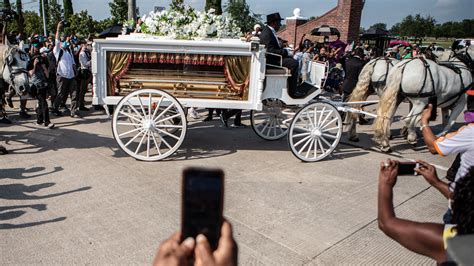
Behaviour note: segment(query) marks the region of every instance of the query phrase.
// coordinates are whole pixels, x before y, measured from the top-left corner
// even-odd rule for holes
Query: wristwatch
[[[422,130],[426,127],[429,127],[429,125],[427,124],[422,124],[420,127],[420,131],[424,131]]]

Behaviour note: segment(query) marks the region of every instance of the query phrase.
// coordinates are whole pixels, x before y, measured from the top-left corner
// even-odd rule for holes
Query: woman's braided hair
[[[474,234],[474,166],[469,168],[469,169],[467,174],[457,182],[454,195],[454,202],[452,206],[453,214],[453,223],[457,224],[456,228],[459,235],[464,234]]]

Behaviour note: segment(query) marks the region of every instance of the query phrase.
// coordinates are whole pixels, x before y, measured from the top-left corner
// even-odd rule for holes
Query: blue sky
[[[361,27],[367,27],[378,22],[386,23],[391,26],[409,14],[414,14],[431,15],[440,23],[448,21],[459,21],[463,19],[474,19],[474,0],[367,0],[363,11]],[[253,12],[263,14],[278,12],[284,17],[291,16],[294,8],[300,8],[302,11],[301,15],[306,17],[315,16],[320,16],[337,4],[337,0],[298,0],[294,1],[282,0],[246,0]],[[103,19],[110,16],[108,5],[109,1],[101,0],[73,0],[73,7],[75,11],[86,10],[96,19]],[[162,6],[167,7],[172,0],[137,0],[137,4],[142,15],[152,10],[154,6]],[[204,6],[205,0],[185,0],[185,2],[198,9],[202,10]],[[23,0],[26,8],[38,10],[38,0]],[[224,4],[228,0],[222,0]],[[62,0],[58,0],[61,4]]]

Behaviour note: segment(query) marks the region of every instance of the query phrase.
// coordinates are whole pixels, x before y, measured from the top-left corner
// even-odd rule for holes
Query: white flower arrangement
[[[142,17],[141,31],[146,34],[151,34],[159,36],[164,36],[173,39],[184,39],[189,40],[193,39],[216,38],[222,39],[227,38],[238,38],[242,35],[240,29],[233,20],[225,16],[220,15],[216,15],[214,9],[210,9],[206,12],[195,11],[194,9],[186,5],[171,7],[170,9],[157,12],[152,12]]]

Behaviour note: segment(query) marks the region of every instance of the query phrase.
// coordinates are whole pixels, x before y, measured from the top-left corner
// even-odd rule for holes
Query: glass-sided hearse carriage
[[[121,148],[129,155],[139,160],[152,161],[161,160],[173,154],[180,146],[185,138],[187,126],[186,107],[195,107],[251,110],[251,122],[253,130],[262,138],[268,140],[278,140],[288,135],[289,145],[294,155],[304,161],[318,161],[329,155],[338,144],[342,133],[342,123],[340,115],[332,103],[318,98],[326,72],[326,65],[312,62],[311,67],[310,82],[313,86],[302,99],[294,99],[288,95],[287,80],[290,74],[286,68],[279,66],[267,66],[265,58],[265,47],[258,44],[258,39],[251,42],[244,42],[240,40],[205,40],[199,41],[173,40],[141,35],[126,35],[117,37],[94,41],[92,54],[93,90],[93,104],[107,106],[114,105],[112,128],[114,137]]]

